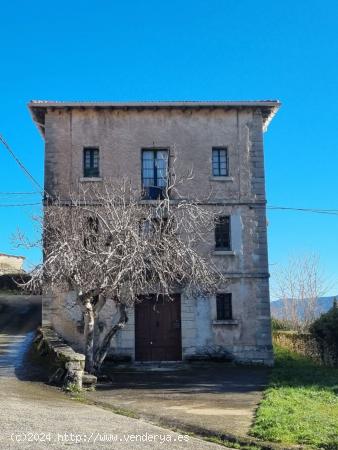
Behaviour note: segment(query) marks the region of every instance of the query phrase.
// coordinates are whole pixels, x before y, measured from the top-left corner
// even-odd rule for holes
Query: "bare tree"
[[[169,193],[173,194],[178,183],[175,178],[173,183],[166,188],[162,199],[149,202],[142,201],[141,193],[133,189],[128,181],[99,184],[76,193],[71,193],[67,201],[59,199],[50,201],[45,205],[44,220],[39,220],[43,229],[44,262],[31,273],[32,277],[26,287],[33,289],[42,285],[53,292],[68,290],[77,292],[77,301],[83,313],[84,319],[86,370],[92,374],[99,370],[109,350],[111,342],[118,331],[124,327],[128,320],[128,308],[141,300],[145,294],[152,294],[169,296],[183,289],[192,296],[217,292],[218,285],[226,283],[223,275],[208,257],[202,257],[198,247],[205,241],[214,224],[214,213],[212,208],[203,207],[199,202],[183,198],[176,191],[175,200],[169,200]],[[100,311],[107,301],[114,301],[119,311],[119,318],[100,340],[100,344],[95,342],[96,326]]]
[[[276,298],[281,300],[283,305],[282,319],[288,321],[294,329],[303,330],[308,328],[318,315],[318,298],[324,295],[328,288],[328,283],[321,268],[319,255],[314,254],[290,257],[287,264],[277,268],[273,276],[274,281],[272,291]]]

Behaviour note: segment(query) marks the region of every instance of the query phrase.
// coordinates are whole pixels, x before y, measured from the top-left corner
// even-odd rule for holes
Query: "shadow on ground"
[[[33,343],[36,335],[36,331],[41,322],[41,296],[5,295],[7,296],[0,296],[0,376],[15,377],[21,380],[34,381],[46,381],[48,377],[43,361],[36,355],[33,349]]]
[[[119,368],[107,365],[106,371],[108,382],[98,384],[96,391],[86,393],[88,399],[115,409],[130,411],[141,417],[160,423],[189,428],[202,428],[213,432],[246,435],[252,422],[256,408],[262,397],[262,392],[266,385],[269,372],[267,368],[236,366],[226,363],[215,363],[209,362],[170,367],[164,365],[159,367]],[[31,381],[48,381],[48,368],[32,349],[36,331],[41,322],[41,297],[13,296],[0,296],[0,377],[14,377],[20,380]]]
[[[106,405],[116,409],[120,408],[135,413],[139,416],[156,422],[192,428],[202,428],[219,433],[230,433],[244,436],[248,433],[257,407],[262,397],[262,392],[267,383],[269,370],[262,367],[235,366],[227,363],[208,363],[196,363],[174,368],[158,367],[131,369],[106,368],[106,373],[111,381],[98,384],[96,391],[86,394],[89,399]]]
[[[276,361],[271,381],[274,386],[279,387],[308,388],[316,387],[325,390],[331,390],[336,394],[338,394],[338,367],[325,366],[307,357],[291,352],[287,349],[279,348],[275,348]]]
[[[158,389],[172,392],[176,390],[181,394],[201,393],[250,392],[263,390],[266,385],[266,377],[268,372],[266,368],[237,366],[225,363],[221,363],[206,362],[204,363],[194,363],[173,369],[161,367],[154,367],[142,370],[142,367],[134,370],[114,370],[108,371],[108,376],[111,380],[110,383],[101,383],[97,389],[104,390],[127,388],[133,390],[138,390],[147,389],[154,390]]]

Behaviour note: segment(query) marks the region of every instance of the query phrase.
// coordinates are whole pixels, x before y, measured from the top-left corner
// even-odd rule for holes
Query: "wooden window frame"
[[[228,148],[226,147],[212,147],[212,176],[215,177],[228,177],[229,175],[229,167]],[[223,172],[223,169],[221,159],[221,152],[225,152],[225,168]]]
[[[100,152],[98,147],[84,147],[83,152],[83,174],[84,178],[99,178],[100,176]],[[95,158],[95,152],[97,152],[97,167],[94,166]],[[90,163],[88,168],[87,166],[87,155],[89,151],[89,159]]]
[[[232,294],[230,293],[218,293],[220,294],[216,294],[216,320],[218,321],[233,320],[232,301]]]
[[[164,199],[164,190],[167,188],[169,179],[169,163],[170,153],[169,148],[165,147],[153,147],[149,148],[141,148],[141,181],[143,196],[144,199],[149,200]],[[166,152],[167,156],[167,172],[166,186],[160,186],[158,183],[159,179],[155,162],[157,160],[156,156],[158,152]],[[152,152],[154,155],[154,165],[153,167],[154,175],[153,179],[154,181],[153,185],[145,186],[145,179],[149,178],[144,176],[144,152]]]
[[[223,215],[215,218],[215,250],[224,251],[232,251],[231,238],[231,215]],[[223,227],[228,227],[226,228]]]

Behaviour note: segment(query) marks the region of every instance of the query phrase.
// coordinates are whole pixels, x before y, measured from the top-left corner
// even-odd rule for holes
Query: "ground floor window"
[[[220,293],[216,295],[216,308],[217,320],[232,320],[232,294],[230,293]]]
[[[230,216],[220,216],[215,219],[215,249],[218,250],[227,250],[227,251],[231,250],[231,231],[230,229],[231,225],[230,220]]]

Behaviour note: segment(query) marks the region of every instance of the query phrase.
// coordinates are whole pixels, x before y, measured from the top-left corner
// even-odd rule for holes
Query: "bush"
[[[292,326],[291,323],[286,320],[282,319],[279,319],[272,317],[271,322],[272,330],[275,331],[281,331],[279,330],[286,331],[290,331],[292,330]]]
[[[324,363],[329,364],[338,365],[338,305],[336,299],[333,306],[327,313],[321,315],[310,327],[309,331],[314,338],[318,344],[322,360]]]
[[[322,361],[321,354],[318,343],[317,342],[310,333],[302,333],[295,331],[281,330],[277,330],[273,332],[273,344],[290,351],[307,357],[319,363]]]
[[[17,283],[24,283],[30,280],[30,275],[28,274],[23,274],[25,273],[20,274],[14,273],[16,274],[6,274],[0,275],[0,290],[9,291],[17,291],[21,290]]]

